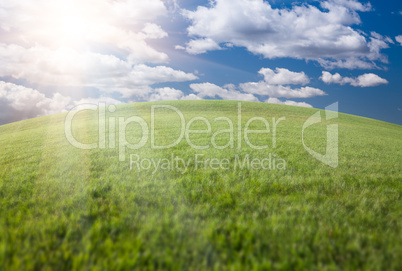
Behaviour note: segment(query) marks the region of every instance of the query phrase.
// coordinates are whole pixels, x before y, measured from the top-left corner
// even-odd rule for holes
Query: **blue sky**
[[[0,124],[70,110],[81,104],[104,101],[109,104],[144,101],[190,99],[222,99],[256,101],[322,108],[338,100],[341,112],[402,124],[402,23],[402,3],[395,1],[328,0],[324,1],[232,0],[200,1],[125,0],[119,1],[97,0],[41,0],[35,1],[5,0],[0,3]]]

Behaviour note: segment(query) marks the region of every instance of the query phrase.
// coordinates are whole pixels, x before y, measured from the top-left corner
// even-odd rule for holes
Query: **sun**
[[[92,21],[88,18],[83,16],[63,16],[59,22],[60,36],[66,45],[72,43],[82,43],[86,41],[91,34],[93,34],[95,28]]]
[[[73,0],[56,0],[46,7],[42,15],[44,18],[44,22],[42,29],[42,33],[51,41],[61,46],[71,46],[87,42],[92,36],[96,34],[99,26],[102,22],[101,16],[95,12],[93,8],[85,4],[88,1],[83,1],[81,2]]]

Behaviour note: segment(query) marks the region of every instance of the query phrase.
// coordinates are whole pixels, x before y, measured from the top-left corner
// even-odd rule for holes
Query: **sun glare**
[[[68,46],[85,43],[90,36],[94,34],[96,27],[100,22],[100,18],[93,13],[90,8],[83,5],[77,1],[55,1],[48,11],[49,15],[44,15],[49,19],[46,34],[50,37],[47,37],[62,46]]]
[[[60,20],[59,26],[61,31],[60,33],[63,38],[64,41],[69,42],[79,42],[85,40],[85,37],[89,28],[90,28],[90,23],[83,18],[75,16],[63,16]]]

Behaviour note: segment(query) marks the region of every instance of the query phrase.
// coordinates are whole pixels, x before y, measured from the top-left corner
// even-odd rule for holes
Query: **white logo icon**
[[[304,147],[308,153],[318,160],[331,167],[336,168],[338,165],[338,124],[333,124],[327,125],[327,134],[326,151],[325,155],[319,153],[306,146],[304,139],[304,133],[305,129],[315,124],[322,122],[321,112],[319,110],[307,120],[304,124],[302,130],[302,142]],[[325,116],[326,120],[330,120],[338,118],[338,102],[330,105],[325,108]]]

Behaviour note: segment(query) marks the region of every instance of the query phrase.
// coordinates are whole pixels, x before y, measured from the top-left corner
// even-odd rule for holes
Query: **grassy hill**
[[[238,103],[230,101],[174,101],[120,105],[113,113],[106,109],[105,149],[98,143],[98,148],[83,150],[72,146],[65,136],[65,113],[0,126],[0,270],[64,270],[79,269],[140,270],[169,269],[200,270],[206,269],[225,270],[277,269],[282,270],[401,270],[402,240],[401,226],[402,208],[402,126],[344,114],[337,119],[310,126],[305,132],[305,144],[318,152],[325,153],[326,125],[336,123],[339,127],[339,163],[337,168],[330,167],[312,157],[304,148],[302,142],[302,127],[306,120],[318,110],[281,105],[243,102],[241,118],[242,136],[238,137]],[[177,107],[185,118],[186,126],[193,117],[204,117],[211,125],[211,133],[187,134],[179,144],[167,149],[156,149],[151,147],[151,105],[167,105]],[[154,142],[157,146],[168,145],[180,137],[182,123],[176,112],[166,109],[158,109],[154,124]],[[100,142],[98,111],[84,110],[73,118],[72,134],[77,141],[87,144]],[[249,134],[249,142],[259,146],[268,145],[267,149],[254,149],[244,140],[244,127],[252,117],[263,117],[271,125],[269,134]],[[123,156],[119,147],[123,141],[119,122],[135,116],[147,122],[149,132],[143,132],[138,122],[125,126],[127,141],[136,144],[147,138],[144,146],[136,150],[125,148]],[[267,167],[271,158],[271,168],[243,166],[247,158],[258,161],[264,160]],[[188,127],[208,130],[207,123],[198,118]],[[176,157],[187,161],[187,168],[173,166]],[[263,121],[251,122],[249,129],[264,129]],[[274,145],[273,119],[286,118],[277,125]],[[190,146],[187,137],[193,145],[208,147],[200,150]],[[226,129],[212,141],[211,134]],[[153,166],[158,160],[165,164],[165,168]],[[114,120],[116,125],[114,131],[108,127]],[[216,161],[227,163],[224,167],[217,166]],[[229,120],[233,121],[232,135]]]

